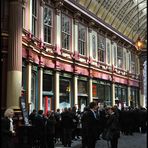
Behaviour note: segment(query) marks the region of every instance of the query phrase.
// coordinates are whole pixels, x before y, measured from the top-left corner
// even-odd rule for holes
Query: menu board
[[[24,123],[27,127],[29,125],[28,114],[28,112],[26,108],[26,103],[25,98],[26,97],[22,96],[20,98],[20,104],[21,108],[24,121]]]

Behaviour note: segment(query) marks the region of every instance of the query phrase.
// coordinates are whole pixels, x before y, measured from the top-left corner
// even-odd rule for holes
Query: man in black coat
[[[97,138],[97,130],[98,126],[97,128],[98,120],[96,116],[96,113],[95,112],[97,108],[97,104],[94,102],[90,102],[89,107],[89,111],[88,109],[85,119],[86,117],[86,121],[85,125],[86,124],[85,126],[87,126],[86,132],[87,138],[87,147],[90,148],[95,148],[95,146]]]
[[[67,110],[69,109],[65,108],[63,113],[61,113],[61,124],[63,131],[63,141],[62,141],[64,146],[67,147],[65,146],[71,147],[72,132],[73,122],[73,117],[71,112]]]
[[[35,117],[34,122],[34,130],[35,138],[35,142],[39,142],[40,143],[35,143],[41,147],[39,148],[45,148],[46,147],[45,144],[46,140],[45,137],[46,139],[45,134],[45,123],[47,119],[45,119],[45,117],[43,115],[43,110],[39,110],[38,113],[39,114]]]

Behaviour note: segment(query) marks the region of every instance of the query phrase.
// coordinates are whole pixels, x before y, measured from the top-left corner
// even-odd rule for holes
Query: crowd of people
[[[61,142],[64,147],[71,147],[72,141],[77,139],[82,138],[82,148],[95,148],[96,142],[98,140],[104,139],[110,142],[111,148],[118,148],[118,139],[120,138],[120,134],[131,135],[135,132],[140,132],[145,133],[147,129],[147,110],[144,108],[138,108],[124,107],[120,110],[117,106],[111,107],[105,107],[103,108],[99,107],[97,103],[91,102],[89,106],[85,107],[83,112],[76,108],[75,106],[71,108],[64,108],[61,112],[59,108],[55,112],[51,110],[45,114],[42,110],[36,111],[35,108],[29,116],[29,121],[31,125],[30,135],[29,140],[30,138],[30,148],[54,148],[56,143]],[[0,120],[2,120],[2,128],[1,132],[3,140],[2,145],[3,148],[10,148],[11,146],[10,137],[15,133],[13,129],[12,122],[13,115],[14,113],[12,109],[5,110],[4,117]]]

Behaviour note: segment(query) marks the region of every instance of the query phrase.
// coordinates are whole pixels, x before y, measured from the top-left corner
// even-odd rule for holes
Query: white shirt
[[[10,122],[10,130],[13,134],[14,133],[13,122],[12,118],[9,118]]]

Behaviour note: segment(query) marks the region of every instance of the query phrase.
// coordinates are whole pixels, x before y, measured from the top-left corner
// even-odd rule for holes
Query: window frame
[[[80,55],[85,56],[87,55],[87,47],[86,49],[87,45],[87,27],[81,23],[79,23],[78,26],[78,50]],[[84,37],[85,38],[84,41],[81,37],[80,39],[80,29],[81,25],[83,27],[85,32],[83,33],[85,34]],[[80,43],[81,43],[81,44],[80,45]],[[82,45],[83,45],[83,46],[82,47]],[[80,47],[81,47],[81,48],[80,49]]]
[[[62,48],[63,49],[70,50],[71,49],[71,45],[72,33],[72,21],[71,17],[65,14],[66,13],[61,13],[61,42],[62,46],[61,44]],[[64,17],[66,20],[68,17],[69,21],[69,28],[68,31],[70,32],[66,32],[64,28],[63,30],[63,26],[64,20],[63,22]],[[65,36],[68,37],[68,41],[67,39],[66,42],[65,41],[63,45],[63,40]],[[64,26],[65,28],[65,25]]]
[[[43,18],[43,22],[44,28],[43,26],[44,30],[44,42],[48,44],[52,44],[53,42],[53,9],[50,7],[46,5],[44,8]],[[45,10],[46,8],[49,13],[50,9],[52,14],[51,15],[51,25],[47,25],[47,22],[46,25],[44,21],[45,19],[44,20],[45,15]],[[47,33],[50,29],[50,34],[47,34],[46,36],[46,40],[45,37],[45,27],[47,31],[48,29]]]
[[[99,34],[97,36],[97,42],[98,56],[98,61],[102,63],[106,63],[106,56],[105,58],[106,54],[106,39],[103,35]],[[104,39],[104,47],[105,45],[104,49],[102,48],[100,48],[100,41],[101,39],[100,38]],[[103,55],[103,57],[101,56],[99,55]],[[102,43],[103,45],[103,42]]]

